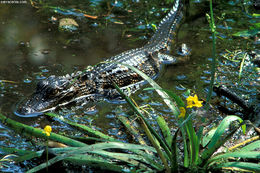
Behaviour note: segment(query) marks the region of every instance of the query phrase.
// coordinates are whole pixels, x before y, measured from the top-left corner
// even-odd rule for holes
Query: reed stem
[[[212,34],[212,56],[211,73],[211,77],[209,89],[206,100],[206,105],[205,107],[207,111],[209,107],[209,103],[212,95],[213,87],[215,79],[216,67],[217,60],[216,53],[216,30],[213,13],[212,0],[210,0],[210,26]]]

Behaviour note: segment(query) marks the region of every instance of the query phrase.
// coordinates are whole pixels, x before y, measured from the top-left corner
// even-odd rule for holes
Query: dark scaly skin
[[[140,48],[130,50],[109,58],[104,62],[86,70],[86,71],[64,76],[55,76],[53,75],[38,83],[35,93],[27,100],[20,105],[17,111],[19,115],[25,116],[56,109],[57,107],[66,105],[73,102],[78,102],[87,103],[101,97],[105,97],[111,99],[118,97],[118,93],[113,86],[110,79],[111,79],[126,93],[132,93],[139,89],[140,85],[142,85],[144,81],[139,75],[122,65],[108,62],[114,62],[127,64],[135,67],[150,77],[154,78],[158,75],[162,63],[175,63],[176,59],[163,53],[168,49],[171,42],[170,37],[176,28],[182,17],[182,11],[181,13],[182,5],[180,0],[176,0],[173,7],[166,17],[164,17],[155,33],[147,44]]]

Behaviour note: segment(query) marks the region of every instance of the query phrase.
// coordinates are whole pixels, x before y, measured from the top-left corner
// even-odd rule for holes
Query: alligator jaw
[[[55,109],[55,107],[50,107],[50,102],[44,101],[40,94],[36,93],[34,94],[22,102],[17,106],[17,110],[15,112],[18,116],[25,117],[30,117],[37,116],[45,112],[50,111]]]
[[[71,101],[75,94],[75,87],[70,83],[71,79],[70,76],[65,77],[63,76],[59,76],[57,77],[53,75],[46,79],[39,82],[38,82],[35,93],[30,96],[24,100],[17,106],[17,110],[16,112],[19,116],[23,116],[30,117],[30,115],[35,114],[41,114],[48,111],[53,110],[60,104],[68,104],[66,98],[70,99]]]

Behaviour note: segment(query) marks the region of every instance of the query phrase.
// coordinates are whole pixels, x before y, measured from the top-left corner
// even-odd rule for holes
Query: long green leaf
[[[247,55],[246,53],[245,53],[240,64],[239,73],[239,81],[241,78],[242,73],[244,66],[245,59]]]
[[[123,93],[123,92],[113,80],[111,78],[111,81],[117,90],[121,95],[129,104],[132,108],[137,114],[137,115],[141,117],[141,118],[145,123],[145,124],[158,141],[160,142],[161,146],[165,151],[169,159],[170,158],[171,158],[170,148],[169,147],[160,136],[153,128],[146,119],[141,112],[138,107],[135,106],[135,105],[129,97],[124,94],[126,93]]]
[[[168,164],[168,160],[167,162],[165,155],[164,157],[163,151],[162,151],[160,146],[156,139],[155,137],[154,139],[154,137],[146,124],[142,118],[141,120],[142,126],[148,138],[152,145],[156,150],[166,170],[166,172],[170,172],[170,168]],[[173,153],[169,153],[170,155],[167,156],[171,157],[171,155]],[[164,144],[164,141],[159,142],[161,143],[163,142]],[[168,147],[167,145],[166,147]]]
[[[219,155],[218,155],[209,160],[209,162],[212,162],[220,159],[232,157],[247,158],[260,159],[260,152],[254,151],[238,151],[236,152],[227,153]]]
[[[260,33],[260,29],[255,28],[257,29],[252,29],[240,31],[233,34],[232,33],[233,36],[244,37],[254,37],[252,36],[256,35]]]
[[[106,135],[101,132],[97,130],[95,130],[87,126],[73,122],[67,119],[66,119],[63,117],[53,113],[45,113],[45,115],[59,119],[61,121],[66,123],[70,125],[78,128],[82,130],[86,131],[89,136],[101,138],[109,141],[120,141],[110,136]]]
[[[42,155],[44,151],[45,150],[40,150],[42,151],[39,151],[23,155],[16,158],[14,158],[14,161],[17,163],[22,162],[26,160],[30,160],[34,158],[36,158],[42,156]]]
[[[78,165],[86,165],[95,167],[100,169],[100,168],[105,170],[107,171],[111,170],[110,171],[122,172],[123,169],[126,168],[124,165],[119,165],[114,162],[114,163],[110,160],[103,159],[102,157],[98,157],[89,155],[80,155],[80,157],[76,156],[71,156],[65,159],[66,160]]]
[[[240,151],[251,151],[256,150],[260,148],[260,140],[256,141],[248,145],[247,145],[240,149]]]
[[[146,88],[143,90],[155,90],[156,89],[161,90],[167,93],[170,97],[171,98],[177,103],[178,107],[185,107],[185,104],[180,97],[173,92],[172,91],[160,88]]]
[[[184,167],[188,168],[187,167],[189,166],[190,160],[188,150],[188,146],[186,138],[186,136],[183,136],[184,142],[184,159],[183,163]],[[186,133],[181,133],[184,134]]]
[[[108,171],[119,172],[123,172],[122,170],[126,168],[125,165],[119,165],[114,162],[113,162],[109,159],[105,159],[99,156],[85,155],[80,155],[80,157],[76,156],[70,156],[64,159],[65,160],[71,162],[76,165],[87,165],[93,167],[94,167]]]
[[[5,153],[8,154],[14,154],[20,156],[27,154],[31,154],[36,152],[32,151],[31,151],[19,149],[7,147],[0,146],[0,151]]]
[[[163,99],[163,100],[166,104],[172,111],[175,116],[177,117],[179,114],[179,110],[176,103],[172,101],[168,94],[164,91],[163,90],[155,81],[154,83],[154,80],[149,77],[144,73],[136,68],[127,64],[115,62],[104,62],[107,63],[113,63],[122,65],[127,67],[137,73],[151,85]]]
[[[190,163],[192,165],[196,165],[198,160],[199,149],[199,145],[197,136],[191,120],[187,122],[186,127],[187,130],[186,131],[188,135],[190,147],[190,160],[191,158]]]
[[[41,138],[46,139],[46,136],[43,130],[29,126],[13,120],[1,114],[0,115],[0,122],[8,126],[17,132],[20,133],[26,134],[31,136],[35,136]],[[66,137],[52,132],[49,137],[49,139],[55,141],[60,142],[66,144],[70,146],[85,146],[87,145],[83,143]]]
[[[167,146],[171,146],[172,142],[172,137],[171,132],[168,125],[163,117],[159,116],[158,115],[156,119],[159,126],[161,130],[165,140],[167,141],[165,142],[169,145]]]
[[[214,18],[213,9],[213,5],[212,0],[210,0],[210,18],[208,15],[211,30],[212,34],[212,55],[211,72],[211,78],[210,82],[209,91],[207,95],[206,101],[206,105],[205,107],[208,111],[209,107],[209,102],[210,102],[213,90],[213,87],[215,79],[216,68],[218,60],[217,56],[216,55],[216,28]]]
[[[217,168],[230,167],[234,167],[244,169],[249,171],[253,171],[258,172],[260,171],[260,164],[253,163],[243,162],[229,162],[225,163],[217,165]]]
[[[123,123],[125,127],[132,136],[137,140],[138,140],[139,143],[143,145],[147,145],[145,141],[142,137],[137,129],[133,126],[131,124],[128,118],[124,117],[125,116],[118,115],[117,118]]]
[[[201,167],[206,167],[208,164],[207,163],[209,159],[218,149],[219,148],[228,140],[232,137],[232,135],[236,132],[239,127],[240,129],[240,126],[234,129],[230,132],[229,133],[227,136],[222,139],[217,141],[213,147],[206,149],[202,152],[201,157],[199,159],[198,165]]]
[[[1,151],[7,154],[14,154],[18,156],[19,157],[15,157],[13,160],[18,163],[19,162],[32,159],[32,158],[39,157],[42,155],[43,151],[43,150],[37,152],[33,151],[22,150],[20,149],[5,147],[0,147],[0,151]]]
[[[211,141],[208,146],[208,148],[212,148],[217,142],[217,141],[221,139],[221,137],[227,128],[232,122],[232,121],[236,121],[237,120],[241,123],[243,121],[240,117],[234,116],[227,116],[229,117],[225,117],[217,128],[217,129],[213,136]]]
[[[138,167],[149,170],[150,168],[143,164],[144,163],[148,164],[149,165],[154,167],[155,168],[157,167],[154,165],[150,165],[151,164],[142,157],[138,155],[132,154],[121,153],[115,152],[110,152],[102,150],[96,150],[94,151],[89,152],[92,153],[103,156],[103,157],[107,157],[116,159],[130,164],[135,166]]]
[[[202,146],[205,147],[211,140],[217,129],[218,128],[213,128],[203,137],[202,142]]]
[[[66,158],[67,157],[66,154],[62,154],[64,155],[58,156],[53,158],[48,161],[48,164],[44,163],[41,164],[27,171],[27,173],[33,173],[45,168],[46,168],[47,164],[49,166],[53,164]]]
[[[153,147],[141,145],[123,143],[115,142],[107,142],[103,143],[100,143],[87,146],[83,147],[74,147],[58,149],[51,149],[57,154],[61,154],[49,160],[48,164],[49,166],[59,161],[66,159],[66,160],[71,159],[78,160],[78,162],[80,162],[79,160],[83,158],[86,153],[94,153],[98,151],[109,149],[115,149],[134,150],[147,150],[152,152],[156,152],[156,151]],[[92,156],[92,161],[88,159],[81,163],[87,163],[89,162],[94,165],[95,159],[99,164],[100,160],[100,158],[102,163],[103,162],[107,164],[110,163],[112,167],[116,165],[111,164],[113,163],[111,162],[106,162],[108,161],[103,158],[97,157]],[[46,165],[46,163],[44,163],[30,170],[29,172],[35,172],[39,170],[44,169]],[[160,169],[162,168],[157,165],[159,164],[154,164],[153,167],[157,167]],[[77,155],[81,155],[78,158]],[[65,152],[65,153],[62,152],[66,151]]]
[[[100,143],[89,145],[85,147],[71,147],[63,148],[49,149],[52,150],[54,153],[59,154],[66,153],[70,155],[82,154],[93,151],[98,150],[117,149],[130,150],[138,154],[143,154],[135,150],[146,150],[151,152],[156,153],[156,150],[152,147],[143,145],[131,144],[127,143],[111,142],[103,142],[105,143]]]
[[[178,128],[173,137],[172,140],[171,150],[172,154],[171,162],[172,164],[171,168],[171,172],[178,172],[178,164],[177,155],[178,151],[177,144],[177,139],[178,133],[180,129],[181,128]]]
[[[109,160],[105,159],[99,156],[85,155],[80,155],[80,157],[79,157],[76,155],[72,156],[65,154],[58,156],[53,158],[48,161],[48,164],[49,166],[57,162],[62,160],[66,160],[78,165],[85,165],[106,169],[104,170],[109,170],[117,172],[121,172],[124,167],[119,165],[113,164],[114,163]],[[43,163],[27,171],[27,173],[33,173],[41,170],[45,168],[46,168],[47,163]]]

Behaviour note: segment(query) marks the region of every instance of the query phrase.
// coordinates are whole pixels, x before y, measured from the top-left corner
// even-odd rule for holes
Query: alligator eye
[[[45,95],[49,98],[55,97],[59,92],[59,91],[60,90],[51,88],[49,89],[48,89],[46,93],[48,95]]]

